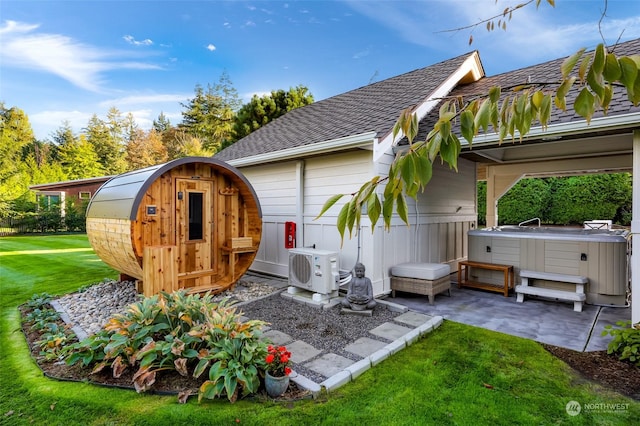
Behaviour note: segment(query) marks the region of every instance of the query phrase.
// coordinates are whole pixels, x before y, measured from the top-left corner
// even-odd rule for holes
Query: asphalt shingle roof
[[[512,87],[529,82],[533,83],[550,82],[560,82],[560,70],[561,64],[567,58],[563,57],[558,59],[532,66],[508,72],[494,76],[481,78],[478,81],[456,87],[449,95],[453,97],[458,96],[467,97],[479,94],[487,94],[490,88],[494,86],[499,86],[503,88],[503,97],[505,93],[504,88]],[[572,106],[576,97],[581,89],[576,81],[567,96],[567,110],[563,111],[553,106],[552,113],[548,124],[560,124],[575,121],[584,121],[584,118],[574,112]],[[640,111],[640,107],[635,107],[631,105],[627,97],[627,93],[625,87],[616,87],[606,116],[612,116]],[[640,38],[616,45],[613,51],[617,56],[626,56],[640,54]],[[419,127],[420,131],[416,140],[423,140],[438,118],[439,107],[434,109],[421,120]],[[604,113],[600,110],[595,113],[593,117],[602,117]]]
[[[291,111],[250,134],[217,154],[216,158],[225,161],[293,148],[373,131],[379,136],[383,136],[391,132],[400,112],[407,107],[413,107],[423,102],[474,53],[471,52],[448,60],[359,88]]]

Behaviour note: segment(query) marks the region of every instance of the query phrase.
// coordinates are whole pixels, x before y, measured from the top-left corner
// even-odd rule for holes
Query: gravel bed
[[[388,343],[389,341],[369,333],[370,330],[386,322],[392,321],[399,313],[390,311],[386,306],[379,304],[374,308],[372,316],[350,315],[341,314],[341,305],[324,310],[315,308],[283,298],[280,294],[276,293],[268,297],[241,305],[240,310],[251,319],[259,319],[269,323],[269,328],[288,334],[294,340],[301,340],[322,351],[314,359],[328,353],[333,353],[355,361],[362,359],[362,357],[342,349],[362,337],[366,337]],[[295,371],[318,383],[328,378],[306,368],[302,365],[292,365]]]

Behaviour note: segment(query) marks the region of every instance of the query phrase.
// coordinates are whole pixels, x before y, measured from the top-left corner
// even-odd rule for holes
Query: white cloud
[[[92,117],[93,113],[80,111],[76,110],[66,111],[59,110],[55,111],[49,110],[45,110],[40,112],[29,114],[29,120],[38,138],[43,139],[52,134],[63,125],[64,122],[68,122],[75,133],[80,129],[86,127],[89,120]]]
[[[600,18],[599,3],[585,2],[582,15],[575,17],[550,6],[544,2],[537,8],[532,4],[514,12],[511,20],[506,20],[506,32],[501,30],[487,31],[484,22],[473,28],[462,28],[500,14],[508,6],[514,6],[517,2],[503,1],[495,2],[490,0],[478,1],[460,0],[400,2],[369,2],[353,0],[346,2],[353,10],[398,33],[403,39],[416,45],[451,53],[461,53],[474,49],[479,49],[483,58],[493,56],[498,61],[502,58],[516,59],[530,63],[568,55],[583,47],[592,48],[602,41],[598,27]],[[640,37],[640,17],[636,11],[634,16],[630,10],[623,19],[605,18],[602,23],[602,31],[608,43],[612,44],[622,32],[624,40]],[[474,40],[472,45],[467,45],[471,34]]]
[[[129,35],[126,35],[122,38],[130,44],[138,46],[148,46],[153,45],[153,41],[149,39],[145,39],[140,41],[136,40],[133,36]]]
[[[110,107],[114,105],[134,105],[170,102],[174,102],[177,104],[187,101],[193,94],[143,94],[141,95],[134,95],[102,101],[98,104],[102,107]]]
[[[6,20],[4,26],[5,27],[0,27],[0,35],[15,33],[26,33],[34,30],[38,28],[40,24],[28,24],[14,21],[10,20]]]
[[[247,103],[254,97],[252,96],[256,96],[260,98],[264,96],[272,94],[271,93],[271,91],[254,91],[256,92],[252,92],[241,94],[240,97],[242,99],[243,103]]]
[[[212,44],[208,44],[210,45],[207,45],[206,49],[212,52],[216,50],[216,46]]]
[[[370,53],[370,49],[368,48],[366,49],[356,53],[353,55],[353,59],[360,59],[369,55]]]
[[[0,43],[3,47],[0,51],[0,59],[4,66],[10,66],[54,74],[80,88],[94,92],[103,91],[104,77],[105,72],[116,69],[160,69],[154,64],[131,61],[124,62],[119,59],[129,53],[105,50],[79,42],[69,37],[59,34],[37,33],[38,25],[22,23],[13,21],[6,21],[0,28]]]

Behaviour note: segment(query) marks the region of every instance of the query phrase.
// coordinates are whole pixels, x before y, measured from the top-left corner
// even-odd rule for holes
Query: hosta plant
[[[240,322],[240,315],[230,301],[213,302],[211,295],[189,295],[184,290],[169,294],[165,292],[146,298],[129,306],[126,313],[113,316],[101,331],[73,346],[67,359],[68,364],[80,363],[93,367],[92,374],[110,368],[114,377],[119,377],[129,368],[137,369],[133,376],[133,385],[138,392],[146,391],[155,383],[157,371],[174,370],[184,376],[199,377],[209,368],[209,382],[201,387],[199,399],[225,395],[232,401],[236,400],[239,394],[245,395],[256,391],[259,384],[257,369],[265,346],[260,340],[263,321]],[[186,396],[181,394],[180,399],[184,400]],[[220,376],[223,381],[219,388]]]
[[[40,349],[39,353],[46,361],[53,361],[63,358],[71,341],[76,339],[75,334],[71,331],[69,326],[63,324],[59,313],[52,308],[50,304],[52,297],[46,293],[34,294],[31,299],[25,303],[25,307],[28,312],[24,318],[27,323],[30,324],[29,329],[41,333],[40,338],[36,343]]]
[[[36,342],[40,348],[40,355],[44,357],[47,361],[51,361],[63,358],[66,353],[70,341],[75,340],[76,337],[74,333],[70,331],[68,326],[62,326],[56,323],[49,323],[38,341]]]
[[[203,398],[211,399],[225,394],[231,402],[235,402],[240,394],[244,396],[256,392],[260,386],[259,371],[264,371],[264,358],[266,351],[266,345],[261,339],[261,329],[265,322],[253,320],[242,323],[238,321],[235,308],[228,308],[223,310],[211,311],[207,322],[201,327],[196,328],[191,332],[204,340],[207,344],[207,350],[198,354],[199,361],[193,374],[197,378],[209,367],[209,379],[202,384],[199,391],[199,402]]]

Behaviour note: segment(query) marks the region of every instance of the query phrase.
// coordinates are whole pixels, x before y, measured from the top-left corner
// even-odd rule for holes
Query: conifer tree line
[[[75,133],[68,122],[63,123],[47,140],[36,140],[26,113],[17,106],[7,107],[0,101],[0,217],[39,210],[35,203],[35,194],[28,189],[31,185],[119,174],[187,156],[211,156],[292,109],[313,103],[314,99],[305,86],[300,85],[287,91],[281,89],[262,96],[254,95],[248,103],[242,104],[227,75],[223,74],[216,85],[195,86],[194,97],[182,104],[182,121],[174,125],[162,112],[153,122],[152,128],[146,131],[139,127],[132,114],[123,114],[114,106],[103,119],[94,114],[80,133]],[[565,178],[523,179],[501,198],[498,205],[500,224],[515,224],[536,217],[546,224],[569,225],[595,219],[610,219],[621,225],[629,225],[631,217],[631,176],[627,172],[607,175],[576,176]],[[481,181],[478,186],[478,225],[484,225],[486,185]],[[83,207],[69,205],[64,220],[68,222],[83,223]],[[49,212],[48,223],[63,226],[57,210]]]
[[[299,85],[288,90],[274,90],[262,96],[255,95],[244,105],[242,101],[225,71],[216,84],[196,85],[193,97],[181,104],[182,121],[174,124],[161,112],[148,131],[141,129],[131,113],[124,114],[113,106],[102,119],[95,113],[77,134],[68,122],[63,122],[59,128],[45,140],[36,139],[27,114],[17,106],[7,106],[0,101],[0,215],[34,209],[35,196],[29,189],[30,185],[113,175],[163,163],[178,158],[189,156],[210,156],[292,109],[311,104],[314,100],[307,87]]]

